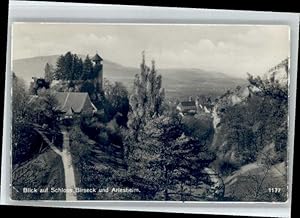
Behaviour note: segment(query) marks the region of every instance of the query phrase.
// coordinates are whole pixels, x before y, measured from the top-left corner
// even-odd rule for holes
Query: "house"
[[[55,91],[54,96],[58,104],[55,109],[61,116],[60,115],[60,120],[64,119],[68,119],[72,118],[77,115],[84,114],[92,114],[97,111],[97,109],[93,103],[92,103],[88,94],[89,93],[83,92],[56,92]],[[43,97],[36,95],[31,95],[29,99],[28,104],[32,104]]]
[[[54,95],[57,101],[58,105],[56,109],[58,110],[61,115],[61,119],[65,119],[72,118],[77,115],[82,114],[91,114],[97,111],[97,109],[93,103],[92,103],[88,94],[89,93],[83,92],[56,92]]]
[[[189,114],[193,115],[197,113],[197,106],[195,101],[184,101],[180,103],[179,103],[176,108],[179,112],[182,115]]]

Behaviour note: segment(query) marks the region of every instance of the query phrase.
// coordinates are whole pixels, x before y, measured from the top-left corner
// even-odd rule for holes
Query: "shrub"
[[[18,136],[16,133],[17,137],[13,137],[13,147],[12,152],[13,158],[12,156],[13,165],[20,164],[26,161],[27,161],[33,157],[38,153],[42,144],[42,140],[38,133],[35,132],[32,128],[27,126],[27,125],[22,124],[18,123],[20,124],[15,124],[13,127],[13,131],[14,133],[19,132]]]
[[[70,130],[70,142],[71,152],[74,162],[76,165],[80,162],[87,159],[91,154],[92,150],[92,148],[90,144],[88,142],[88,137],[82,132],[78,126],[76,126]]]
[[[222,160],[221,162],[220,160],[219,167],[219,171],[223,176],[227,176],[234,172],[235,171],[239,169],[239,168],[238,164],[236,164],[227,160]]]

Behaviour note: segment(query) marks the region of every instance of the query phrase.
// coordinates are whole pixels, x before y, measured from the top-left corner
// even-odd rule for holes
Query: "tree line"
[[[152,200],[156,199],[167,200],[188,200],[204,198],[206,196],[195,193],[199,186],[205,184],[209,185],[210,181],[203,169],[209,165],[215,158],[214,154],[208,151],[207,145],[204,141],[211,136],[212,131],[206,135],[192,131],[193,126],[189,126],[175,110],[169,106],[165,99],[165,94],[162,84],[162,77],[158,74],[153,60],[151,67],[147,67],[144,55],[140,66],[141,72],[135,76],[133,90],[130,95],[119,83],[105,88],[105,99],[109,100],[110,104],[104,103],[104,105],[110,105],[109,109],[91,118],[84,117],[82,125],[82,130],[97,142],[96,147],[92,146],[92,150],[102,147],[108,147],[113,144],[117,144],[123,147],[123,160],[126,171],[113,169],[110,173],[115,172],[116,174],[104,179],[95,175],[102,175],[108,173],[88,166],[89,161],[82,159],[79,163],[82,175],[81,180],[82,185],[87,186],[90,184],[102,184],[106,180],[107,186],[118,185],[138,188],[141,192],[136,194],[132,193],[127,195],[128,199],[135,199]],[[118,120],[121,113],[125,119],[121,126]],[[112,116],[108,119],[107,113],[114,111],[115,116]],[[98,199],[103,199],[103,194],[92,197]],[[117,196],[108,196],[109,199]],[[211,128],[207,126],[204,128]]]
[[[12,89],[12,148],[13,159],[12,157],[13,166],[17,164],[21,164],[27,161],[34,156],[39,153],[43,145],[42,140],[33,128],[33,124],[47,127],[53,130],[57,130],[58,128],[57,120],[58,114],[55,109],[57,106],[57,102],[53,95],[47,90],[43,92],[39,92],[39,97],[33,96],[26,87],[23,79],[17,77],[13,72]],[[36,90],[34,91],[38,92],[38,88],[33,90]]]
[[[191,122],[183,119],[165,100],[165,92],[162,86],[162,76],[158,74],[153,60],[151,67],[147,66],[144,55],[140,68],[141,72],[135,76],[133,92],[129,93],[121,83],[111,83],[107,80],[104,87],[104,94],[97,105],[99,111],[90,117],[81,116],[80,126],[72,126],[74,130],[70,137],[76,139],[71,145],[71,149],[76,151],[78,161],[76,166],[81,176],[81,187],[93,185],[98,186],[106,182],[106,186],[116,185],[121,186],[137,187],[142,192],[137,194],[130,194],[127,199],[162,200],[192,200],[205,199],[205,193],[200,194],[196,191],[205,185],[210,186],[210,180],[204,169],[215,159],[215,155],[209,151],[207,141],[212,133],[210,125],[204,126],[202,120]],[[45,79],[51,82],[51,78],[65,80],[73,80],[85,78],[92,78],[82,76],[93,70],[91,61],[88,56],[84,62],[74,54],[69,51],[66,55],[62,55],[57,61],[56,69],[47,64],[45,70]],[[104,172],[91,165],[92,152],[104,147],[108,151],[111,146],[120,146],[123,151],[123,161],[125,169],[119,170],[113,169],[109,177],[94,175],[105,175],[106,171]],[[30,105],[35,116],[32,122],[42,124],[49,121],[57,122],[56,114],[52,114],[53,104],[47,104],[53,97],[46,92],[41,94]],[[16,141],[15,151],[19,151],[21,145],[25,145],[28,141],[24,141],[21,136]],[[84,134],[97,143],[91,146],[85,137],[80,137],[81,142],[77,142],[78,136]],[[27,92],[17,90],[21,87],[16,77],[15,95],[20,95]],[[194,130],[194,125],[202,125],[206,134]],[[15,96],[15,100],[22,98],[25,105],[28,105],[29,95],[21,97]],[[22,122],[22,128],[15,133],[20,132],[27,128],[25,122]],[[21,112],[22,108],[16,106],[16,115]],[[14,125],[15,130],[19,127],[19,122]],[[80,78],[80,68],[83,73]],[[97,199],[102,196],[93,196]],[[103,160],[98,161],[102,164]],[[110,157],[113,158],[113,152]],[[83,146],[75,146],[79,144]],[[84,196],[89,198],[92,196]]]
[[[45,80],[49,82],[53,81],[54,80],[87,80],[96,78],[98,73],[99,69],[95,69],[100,66],[93,66],[93,63],[88,54],[84,60],[76,54],[72,54],[71,52],[68,52],[64,55],[62,55],[58,57],[55,68],[52,64],[46,63],[45,68]]]

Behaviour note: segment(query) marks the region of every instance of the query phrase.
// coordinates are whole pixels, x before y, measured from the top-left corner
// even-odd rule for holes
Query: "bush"
[[[236,164],[227,160],[222,160],[219,164],[219,172],[224,176],[228,176],[234,172],[235,171],[239,169],[239,168],[238,164]]]
[[[201,144],[205,144],[206,142],[211,140],[214,132],[212,124],[212,120],[210,117],[206,116],[189,117],[187,116],[183,118],[183,127],[185,135],[192,137],[198,140]]]
[[[71,129],[70,134],[70,145],[72,157],[76,166],[77,165],[82,161],[85,161],[91,156],[92,148],[90,144],[88,142],[88,137],[82,132],[78,126],[73,126],[75,127]]]
[[[86,115],[81,117],[80,127],[83,132],[84,133],[89,137],[92,139],[96,139],[97,135],[99,134],[101,129],[102,129],[103,124],[102,123],[98,121],[96,117]]]
[[[20,164],[29,160],[35,156],[39,151],[42,144],[42,140],[39,134],[35,132],[32,128],[27,126],[27,125],[19,123],[19,124],[15,123],[13,127],[13,131],[15,135],[12,142],[13,147],[12,152],[13,157],[12,158],[13,165]],[[15,134],[18,132],[20,134]]]
[[[80,89],[81,92],[86,92],[90,95],[88,96],[92,96],[95,92],[96,91],[95,88],[94,84],[92,82],[86,81],[82,84],[82,85]]]
[[[102,131],[97,135],[96,140],[97,142],[102,145],[108,145],[110,144],[109,139],[109,137],[106,131]]]

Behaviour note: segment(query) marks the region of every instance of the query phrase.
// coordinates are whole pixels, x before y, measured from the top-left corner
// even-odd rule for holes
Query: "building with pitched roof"
[[[97,54],[99,53],[94,54],[96,55],[91,59],[95,64],[103,64],[101,62],[104,60]]]
[[[83,92],[56,92],[54,95],[57,101],[58,105],[56,109],[62,115],[61,118],[72,118],[77,115],[84,114],[91,114],[97,111],[97,109],[93,103],[92,103],[88,94],[89,93]]]
[[[88,94],[89,93],[83,92],[56,92],[55,91],[54,96],[57,102],[57,105],[55,109],[60,115],[60,120],[65,119],[70,119],[83,114],[92,114],[97,111],[97,109],[93,103],[92,103]],[[28,104],[32,104],[42,97],[37,95],[31,95]]]
[[[179,113],[183,115],[188,114],[196,114],[197,112],[197,106],[195,101],[183,101],[178,104],[176,108],[179,112]]]

